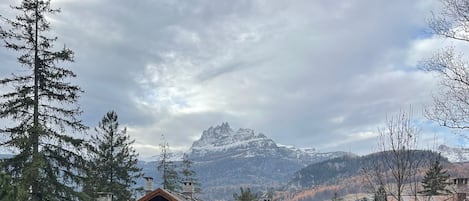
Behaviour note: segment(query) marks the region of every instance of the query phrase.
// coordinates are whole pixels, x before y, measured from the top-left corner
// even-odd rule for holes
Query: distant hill
[[[389,152],[382,152],[378,153],[375,153],[363,156],[346,156],[332,159],[312,164],[296,172],[293,178],[289,183],[289,187],[298,189],[312,187],[312,186],[328,184],[334,184],[343,179],[355,176],[360,175],[365,167],[370,167],[376,161],[380,160],[383,156],[383,155],[390,154]],[[438,153],[427,151],[416,150],[412,152],[412,158],[425,160],[425,164],[429,164],[434,159],[438,157]],[[442,162],[446,164],[449,163],[444,157]]]
[[[358,195],[369,194],[371,190],[369,184],[366,180],[362,170],[367,167],[371,167],[372,163],[387,153],[380,152],[358,157],[352,157],[348,156],[331,159],[310,165],[296,172],[288,184],[288,190],[285,191],[289,200],[294,201],[313,201],[330,200],[335,192],[342,196],[353,194]],[[469,163],[452,163],[443,157],[442,162],[444,167],[452,177],[467,177],[469,174]],[[438,153],[429,151],[416,150],[412,152],[415,159],[423,159],[421,167],[416,175],[417,180],[421,179],[428,167],[426,164],[438,157]],[[281,198],[285,199],[285,196]]]
[[[319,201],[330,200],[333,196],[336,192],[340,197],[345,198],[344,201],[354,201],[365,197],[369,200],[372,200],[372,195],[370,187],[362,175],[355,175],[357,176],[345,177],[336,181],[336,183],[317,185],[299,190],[278,191],[277,194],[276,199],[280,200],[297,201]],[[445,168],[451,176],[452,178],[457,177],[467,177],[469,174],[469,163],[449,163],[445,165]],[[424,176],[424,171],[423,170],[417,174],[420,176]]]
[[[246,128],[234,129],[227,123],[222,123],[221,125],[213,126],[203,131],[200,139],[194,141],[188,152],[190,158],[194,163],[194,167],[202,184],[203,194],[200,196],[207,200],[231,200],[233,193],[239,191],[239,187],[251,187],[255,191],[264,191],[271,188],[278,189],[288,189],[289,191],[308,192],[311,188],[322,189],[321,193],[317,193],[317,198],[330,198],[334,191],[330,190],[332,185],[338,191],[351,192],[355,190],[360,193],[364,188],[360,183],[361,179],[360,170],[374,161],[379,153],[370,154],[365,156],[358,156],[345,152],[334,152],[322,153],[312,148],[304,149],[279,145],[265,135]],[[161,176],[156,169],[156,160],[160,157],[154,156],[151,161],[140,161],[139,166],[143,168],[145,175],[154,177],[154,187],[159,186]],[[439,146],[442,156],[450,158],[450,162],[458,162],[467,155],[464,149]],[[435,153],[423,151],[416,151],[415,156],[436,157]],[[181,158],[182,153],[177,153],[173,160]],[[143,186],[143,179],[138,182],[138,186]],[[344,189],[343,185],[349,185]],[[450,164],[446,159],[445,163]],[[180,160],[175,162],[179,164]]]

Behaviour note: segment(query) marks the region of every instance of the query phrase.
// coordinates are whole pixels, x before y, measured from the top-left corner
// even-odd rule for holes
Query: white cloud
[[[430,93],[434,85],[431,76],[416,70],[415,66],[419,60],[440,45],[440,39],[419,37],[434,2],[424,1],[307,1],[206,1],[150,1],[82,1],[63,0],[57,3],[64,11],[55,17],[53,27],[60,40],[76,51],[76,63],[69,65],[78,75],[78,82],[86,92],[82,97],[85,123],[94,126],[106,111],[112,109],[117,111],[121,121],[129,126],[129,132],[137,143],[135,147],[144,157],[154,155],[161,134],[165,134],[169,144],[178,149],[186,149],[207,127],[227,121],[240,127],[250,127],[266,134],[282,144],[290,144],[302,147],[319,147],[328,150],[348,150],[366,153],[375,128],[382,123],[387,113],[392,113],[411,104],[419,109],[430,100]],[[8,60],[1,59],[2,65]]]

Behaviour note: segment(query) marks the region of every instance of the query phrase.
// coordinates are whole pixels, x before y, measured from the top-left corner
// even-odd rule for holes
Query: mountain
[[[255,130],[242,128],[236,130],[231,128],[228,122],[208,129],[203,132],[199,140],[194,141],[189,151],[189,156],[194,162],[194,166],[201,180],[205,194],[211,196],[206,198],[210,200],[219,199],[230,199],[233,193],[239,191],[239,187],[244,186],[248,186],[257,190],[263,190],[280,187],[287,182],[294,172],[310,164],[350,154],[345,152],[336,152],[322,153],[318,152],[313,149],[300,149],[292,147],[282,146],[277,145],[272,139],[261,133],[256,133]]]
[[[181,161],[183,157],[184,153],[183,151],[172,151],[170,148],[169,151],[169,160],[172,161]],[[151,162],[154,161],[159,161],[161,157],[160,153],[155,155],[138,159],[141,161]]]
[[[363,156],[346,156],[332,159],[309,165],[307,167],[303,168],[295,173],[293,178],[289,183],[289,187],[297,189],[306,188],[313,186],[329,184],[334,184],[345,178],[353,177],[362,174],[364,169],[374,166],[372,165],[384,157],[388,158],[392,158],[392,155],[386,156],[384,155],[391,154],[390,152],[379,152]],[[411,161],[420,161],[420,165],[426,164],[430,164],[434,159],[438,157],[437,153],[429,151],[414,150],[410,153]],[[442,163],[446,164],[450,163],[446,159],[442,159]]]
[[[200,196],[207,200],[231,200],[233,193],[238,192],[240,187],[249,187],[255,191],[283,187],[296,171],[310,164],[337,157],[341,157],[350,154],[346,152],[335,152],[321,153],[313,149],[302,149],[279,145],[262,133],[257,133],[253,130],[244,128],[236,129],[231,128],[228,123],[222,123],[221,125],[213,126],[202,132],[200,139],[194,141],[188,152],[189,157],[193,162],[193,166],[202,185],[203,194]],[[155,184],[160,183],[160,177],[156,171],[156,162],[141,162],[140,164],[144,169],[145,176],[151,176],[155,178]],[[143,180],[139,182],[143,184]]]
[[[295,173],[293,178],[289,183],[289,188],[307,188],[316,185],[332,184],[344,178],[348,178],[360,175],[365,167],[370,167],[373,162],[378,160],[382,155],[388,153],[380,152],[362,156],[347,156],[335,158],[317,163],[311,164]],[[421,164],[430,164],[438,155],[439,152],[443,158],[442,162],[448,165],[452,163],[462,163],[469,162],[469,148],[454,148],[441,144],[435,152],[419,150],[415,150],[411,153],[416,160],[421,159],[427,162]]]
[[[288,183],[289,192],[295,191],[294,198],[289,197],[288,200],[318,201],[323,200],[329,200],[336,193],[342,196],[353,195],[356,200],[356,195],[369,195],[370,189],[370,184],[365,170],[373,167],[373,163],[381,159],[386,154],[391,154],[388,152],[380,152],[362,156],[346,156],[327,160],[309,165],[296,172],[293,177]],[[430,151],[418,150],[411,151],[411,161],[418,161],[420,169],[414,175],[416,180],[420,181],[428,169],[428,165],[436,158],[439,157],[439,153]],[[452,178],[457,177],[466,177],[469,173],[469,163],[452,163],[445,158],[442,158],[441,162],[445,170],[450,174]],[[368,173],[373,173],[371,169]]]
[[[447,158],[451,162],[456,163],[469,162],[469,148],[455,148],[444,145],[440,145],[437,150],[437,151],[441,153],[441,155]]]
[[[320,153],[312,149],[301,149],[293,147],[283,146],[278,145],[271,139],[261,133],[255,133],[255,130],[242,128],[234,131],[227,122],[215,127],[211,127],[207,130],[203,131],[201,138],[193,143],[189,151],[191,159],[198,161],[213,160],[227,158],[235,158],[272,157],[286,159],[290,161],[296,161],[300,163],[306,162],[307,164],[348,154],[344,152],[338,152]]]

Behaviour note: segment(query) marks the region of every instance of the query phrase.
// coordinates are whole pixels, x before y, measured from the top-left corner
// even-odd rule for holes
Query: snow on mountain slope
[[[228,157],[269,157],[282,158],[290,160],[300,160],[304,163],[315,162],[324,158],[330,158],[344,155],[344,152],[319,153],[314,149],[301,149],[288,146],[278,145],[271,139],[260,133],[255,133],[254,130],[241,128],[236,131],[232,129],[228,123],[223,123],[220,125],[215,127],[211,127],[207,130],[203,131],[201,138],[194,142],[189,152],[191,157],[195,160],[211,160],[215,158]]]
[[[444,145],[440,145],[437,151],[441,153],[441,155],[447,158],[448,158],[449,161],[453,163],[464,162],[469,162],[469,148],[455,148]]]
[[[261,133],[257,133],[251,129],[232,129],[228,123],[222,123],[221,125],[213,126],[202,132],[200,139],[194,141],[188,153],[201,184],[205,195],[209,195],[211,200],[228,200],[232,198],[233,193],[239,191],[239,186],[249,186],[254,190],[259,190],[267,187],[272,188],[278,188],[283,186],[293,175],[293,173],[306,166],[313,163],[350,154],[345,152],[337,152],[321,153],[314,149],[301,149],[293,147],[278,145],[271,139]],[[155,178],[159,178],[155,171],[149,171],[153,168],[148,168],[145,174]],[[152,167],[156,166],[155,162],[148,162],[147,165]]]
[[[258,151],[254,149],[258,149],[264,153],[270,149],[276,148],[275,143],[262,134],[255,134],[252,129],[239,129],[235,131],[231,129],[228,123],[222,123],[222,125],[214,127],[210,127],[209,129],[204,131],[200,139],[194,142],[189,152],[192,158],[199,158],[216,155],[230,153],[234,155],[246,152],[245,157],[251,157],[255,153],[246,153],[252,151]]]
[[[208,129],[203,132],[199,140],[195,141],[189,151],[189,157],[193,160],[195,169],[202,181],[204,192],[211,195],[213,199],[229,199],[234,192],[238,191],[240,186],[247,185],[254,189],[265,188],[267,183],[269,187],[275,188],[280,187],[292,176],[294,172],[312,163],[346,155],[350,153],[340,152],[320,153],[314,149],[301,149],[288,146],[278,145],[271,139],[261,133],[256,133],[254,130],[241,128],[236,130],[231,128],[227,122],[222,124]]]
[[[171,151],[171,149],[169,155],[170,153],[169,160],[172,161],[182,161],[182,160],[184,153],[183,151]],[[146,157],[139,159],[142,161],[150,162],[157,161],[161,160],[161,155],[159,154],[151,156],[147,157]]]

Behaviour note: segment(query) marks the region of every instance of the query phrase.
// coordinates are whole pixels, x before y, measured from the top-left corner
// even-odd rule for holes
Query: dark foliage
[[[61,200],[75,200],[85,198],[77,190],[82,180],[81,174],[83,170],[85,162],[78,150],[84,145],[84,141],[71,134],[73,132],[79,132],[87,129],[77,117],[82,112],[76,104],[80,91],[79,87],[69,83],[69,79],[76,76],[73,72],[59,65],[60,62],[73,62],[73,52],[64,46],[61,50],[53,47],[58,37],[49,37],[50,24],[45,15],[58,13],[59,10],[50,8],[50,0],[23,0],[19,6],[11,6],[19,14],[12,20],[0,15],[0,19],[3,21],[0,33],[6,48],[19,53],[18,61],[22,69],[10,77],[1,79],[0,83],[4,88],[4,92],[0,97],[0,118],[9,120],[10,124],[0,130],[4,137],[1,145],[15,151],[16,155],[12,158],[4,159],[1,164],[5,171],[10,174],[14,185],[22,189],[30,189],[30,194],[17,198],[19,200]]]
[[[452,184],[448,181],[450,177],[450,176],[447,172],[443,170],[443,167],[440,162],[440,158],[438,157],[433,163],[426,173],[422,181],[423,190],[418,193],[428,196],[441,195],[445,195],[453,193],[451,191],[447,189],[450,184]]]
[[[181,187],[180,183],[180,179],[174,162],[170,160],[171,156],[171,153],[169,149],[169,144],[164,142],[164,143],[160,144],[161,149],[161,153],[160,160],[157,167],[158,171],[160,171],[162,176],[162,182],[161,184],[163,188],[172,191],[179,191]]]
[[[387,194],[385,188],[381,185],[374,194],[373,201],[387,201]]]
[[[390,155],[390,152],[380,152],[358,157],[348,156],[336,158],[313,164],[310,165],[302,169],[295,173],[294,178],[290,181],[290,185],[296,185],[300,187],[309,187],[317,185],[330,184],[335,184],[343,178],[354,176],[361,174],[364,168],[369,167],[374,163],[385,156],[382,155]],[[413,150],[411,155],[411,159],[423,158],[429,161],[437,156],[437,153],[429,151]]]
[[[188,154],[184,154],[183,157],[182,163],[182,167],[180,173],[180,174],[182,177],[182,182],[191,182],[194,187],[195,192],[200,193],[201,193],[201,184],[200,184],[195,171],[193,168],[193,163],[189,158]]]
[[[92,138],[89,149],[90,153],[90,162],[88,166],[87,177],[84,190],[88,194],[95,198],[97,197],[97,192],[103,192],[112,193],[114,201],[125,201],[131,199],[132,194],[135,189],[131,189],[136,183],[137,179],[143,176],[141,172],[141,168],[137,167],[137,160],[138,154],[131,146],[134,142],[126,132],[126,128],[120,129],[117,114],[113,111],[109,111],[99,123],[99,126],[95,129],[96,133]]]
[[[14,200],[19,197],[24,196],[24,194],[27,192],[14,185],[9,175],[4,173],[0,173],[0,201],[9,201]]]

